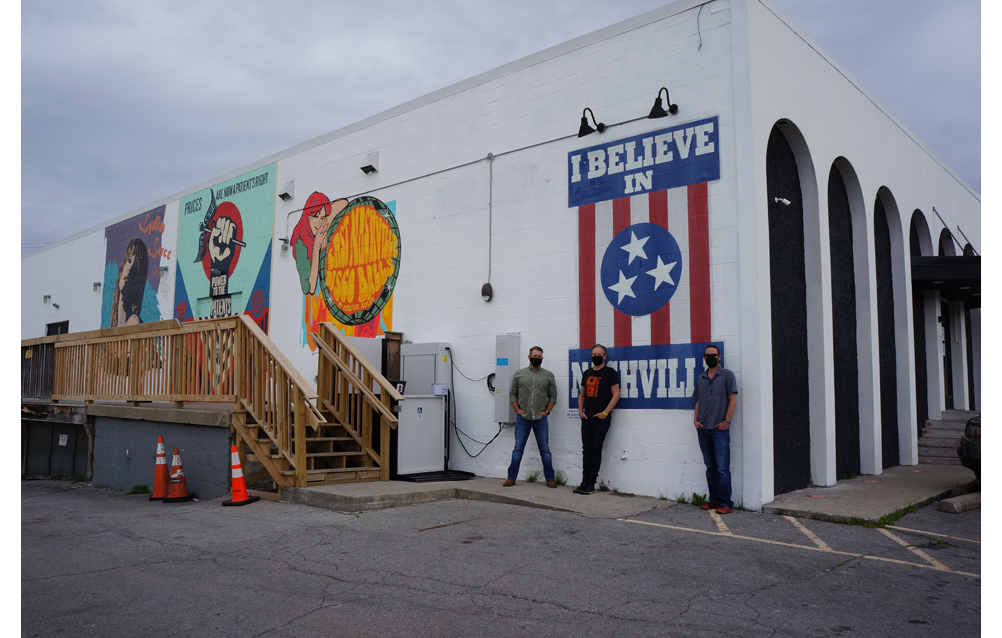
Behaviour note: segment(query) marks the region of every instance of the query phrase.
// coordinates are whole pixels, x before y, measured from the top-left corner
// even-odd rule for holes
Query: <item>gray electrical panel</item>
[[[512,377],[515,371],[528,364],[521,353],[520,338],[520,333],[510,333],[496,336],[496,366],[494,383],[495,391],[495,421],[501,423],[514,423],[516,415],[508,399]]]

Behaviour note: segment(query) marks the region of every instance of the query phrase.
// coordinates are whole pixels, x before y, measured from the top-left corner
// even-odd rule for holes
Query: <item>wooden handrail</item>
[[[246,329],[252,333],[264,346],[268,348],[269,353],[290,377],[303,393],[305,398],[312,400],[317,399],[317,394],[311,385],[288,360],[263,331],[246,315],[239,315],[241,321]]]
[[[404,397],[398,392],[393,384],[383,376],[381,372],[367,360],[355,346],[340,332],[335,325],[329,322],[324,322],[321,325],[327,328],[340,344],[344,348],[349,352],[355,360],[359,362],[380,386],[384,390],[388,392],[391,398],[397,401],[403,401]]]
[[[320,338],[318,333],[313,333],[314,339],[327,359],[333,363],[349,381],[352,389],[362,392],[370,406],[378,411],[391,422],[391,427],[396,428],[397,417],[393,414],[391,410],[384,406],[367,385],[352,372],[350,368],[324,340]],[[361,364],[365,363],[366,359],[356,359]],[[343,346],[345,341],[340,342]],[[384,390],[387,389],[381,385]]]

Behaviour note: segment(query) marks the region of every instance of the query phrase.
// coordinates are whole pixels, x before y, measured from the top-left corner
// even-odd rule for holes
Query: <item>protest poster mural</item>
[[[274,214],[276,164],[271,164],[190,195],[180,200],[177,248],[177,272],[175,282],[174,317],[183,322],[198,317],[219,317],[245,313],[267,334],[268,328]]]

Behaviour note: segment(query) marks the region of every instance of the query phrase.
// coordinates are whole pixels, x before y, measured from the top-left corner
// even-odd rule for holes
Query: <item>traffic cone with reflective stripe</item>
[[[158,436],[153,493],[149,498],[150,501],[163,499],[167,496],[169,483],[170,481],[164,447],[163,436]]]
[[[163,503],[180,502],[193,500],[188,491],[180,458],[178,448],[174,447],[172,465],[170,473],[170,477],[167,495],[163,500]]]
[[[246,488],[241,465],[239,458],[238,450],[236,445],[231,445],[231,452],[232,482],[232,500],[224,501],[221,505],[228,506],[234,506],[245,505],[260,500],[257,496],[249,496]]]

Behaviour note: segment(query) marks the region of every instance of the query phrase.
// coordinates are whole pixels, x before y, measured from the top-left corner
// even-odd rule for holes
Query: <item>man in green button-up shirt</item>
[[[515,484],[524,450],[530,430],[534,432],[544,469],[544,474],[547,486],[556,489],[555,474],[552,464],[552,457],[548,445],[548,417],[557,399],[556,385],[553,373],[542,368],[543,352],[541,347],[535,346],[530,349],[528,357],[530,365],[517,371],[512,378],[509,400],[516,413],[515,434],[515,444],[507,479],[503,485],[509,487]]]

